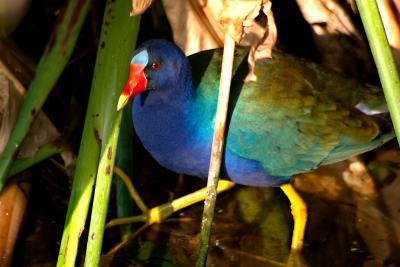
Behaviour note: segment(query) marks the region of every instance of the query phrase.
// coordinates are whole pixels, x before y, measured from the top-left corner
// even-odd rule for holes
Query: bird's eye
[[[158,61],[154,61],[156,62],[151,63],[151,66],[152,70],[157,71],[160,69],[161,63]]]

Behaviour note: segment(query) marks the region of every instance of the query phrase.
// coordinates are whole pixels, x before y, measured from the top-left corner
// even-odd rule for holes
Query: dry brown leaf
[[[239,45],[251,46],[248,62],[251,71],[245,80],[255,80],[256,78],[252,71],[256,60],[263,58],[270,57],[272,48],[275,44],[277,37],[277,32],[271,9],[271,2],[268,0],[249,0],[251,1],[237,0],[226,1],[218,0],[191,0],[187,1],[183,0],[163,0],[164,8],[172,27],[175,43],[188,55],[201,51],[215,48],[223,46],[224,34],[227,31],[235,40]],[[255,18],[259,16],[261,12],[267,17],[267,24],[263,26],[256,22]]]
[[[64,162],[64,164],[63,168],[68,176],[72,178],[74,174],[76,162],[76,155],[72,149],[71,147],[67,146],[65,147],[64,147],[60,153],[60,155]]]
[[[12,183],[7,185],[0,194],[0,215],[2,219],[0,221],[0,227],[1,231],[0,236],[0,266],[11,266],[13,252],[16,240],[17,240],[20,227],[23,220],[27,203],[27,198],[30,188],[30,182],[24,182],[22,183]]]
[[[361,35],[353,24],[349,16],[344,9],[339,4],[337,0],[296,0],[305,19],[310,25],[312,29],[315,42],[318,49],[321,55],[321,64],[339,72],[345,71],[357,74],[357,70],[353,70],[355,62],[359,61],[368,62],[368,51],[367,47],[362,39]],[[344,35],[349,40],[347,42]],[[345,41],[347,45],[342,45]]]
[[[255,23],[254,17],[253,22],[248,26],[244,26],[244,32],[243,37],[240,44],[245,45],[249,45],[251,46],[248,58],[249,67],[250,71],[244,81],[256,81],[257,77],[254,73],[254,68],[256,60],[266,58],[270,58],[272,55],[272,48],[274,47],[277,40],[277,30],[274,18],[271,9],[271,5],[269,1],[269,5],[264,6],[263,11],[267,18],[267,26],[262,28],[259,24]],[[249,41],[247,40],[252,40],[253,38],[253,42]]]
[[[148,8],[151,4],[152,4],[153,0],[132,0],[132,9],[130,13],[130,16],[134,16],[143,14]]]
[[[228,32],[235,40],[239,45],[251,46],[248,59],[250,72],[245,80],[257,80],[253,71],[256,60],[264,58],[271,57],[272,49],[277,39],[277,32],[275,23],[271,9],[271,2],[268,0],[232,0],[228,1],[218,0],[163,0],[164,9],[172,28],[175,43],[183,50],[186,55],[190,55],[205,50],[221,47],[223,47],[225,32]],[[152,2],[151,0],[143,0],[141,1],[132,1],[132,8],[131,15],[137,15],[142,13],[149,7]],[[266,25],[262,26],[254,20],[261,14],[262,12],[266,17]]]
[[[399,239],[400,229],[398,211],[400,207],[398,203],[399,197],[398,191],[400,184],[400,178],[395,179],[389,184],[385,186],[378,191],[374,184],[371,176],[367,173],[364,164],[357,161],[350,164],[348,173],[344,173],[343,178],[351,187],[355,191],[356,217],[356,226],[357,230],[365,242],[377,265],[375,266],[380,266],[386,260],[391,257],[392,249],[400,244],[400,237]],[[396,207],[393,212],[393,207]]]
[[[391,47],[393,55],[397,65],[398,69],[400,69],[400,30],[399,23],[392,8],[390,1],[386,0],[377,1],[378,6],[382,19],[387,37],[389,43]]]
[[[197,0],[163,0],[162,2],[167,16],[172,28],[174,41],[183,51],[186,55],[190,55],[200,51],[222,47],[224,38],[224,33],[221,27],[209,12],[209,10]]]
[[[32,0],[0,0],[0,37],[5,37],[9,35],[17,26],[21,20],[25,15],[29,8]]]
[[[363,199],[359,198],[356,202],[356,228],[359,233],[368,247],[368,251],[372,254],[371,256],[375,259],[376,263],[383,263],[386,259],[390,258],[392,244],[391,239],[391,230],[387,223],[389,221],[383,212],[378,202],[367,199]],[[374,266],[384,266],[379,264],[378,264]]]
[[[400,0],[393,0],[392,3],[393,1],[393,5],[392,5],[394,10],[395,16],[398,18],[400,18]]]
[[[242,42],[244,32],[244,28],[250,27],[255,23],[254,19],[261,13],[259,11],[270,12],[271,3],[267,0],[252,0],[248,1],[238,0],[223,1],[219,0],[209,0],[207,1],[201,1],[204,3],[200,3],[206,11],[205,13],[212,14],[213,18],[217,21],[224,31],[229,33],[235,40],[238,43]],[[245,41],[247,45],[254,43],[253,38]]]
[[[327,34],[342,33],[348,35],[353,35],[356,39],[361,39],[361,35],[354,26],[351,20],[341,6],[333,0],[296,0],[299,6],[304,17],[311,26],[325,25],[325,29],[314,28],[316,34],[320,35],[323,34]]]
[[[358,160],[353,160],[350,164],[346,170],[344,171],[342,175],[345,182],[352,190],[355,193],[364,198],[376,199],[378,195],[375,186],[373,179],[368,172],[366,166],[362,162]]]
[[[15,91],[15,89],[10,89],[11,85],[9,80],[5,74],[5,73],[1,72],[2,67],[0,64],[0,119],[1,117],[0,124],[0,151],[2,151],[6,144],[9,137],[10,130],[11,130],[10,126],[15,120],[15,114],[17,113],[12,110],[16,110],[16,97],[10,97],[10,92],[12,95]]]
[[[400,244],[400,193],[400,153],[398,149],[394,149],[388,150],[380,149],[377,153],[377,158],[375,162],[375,171],[377,165],[379,169],[385,169],[387,171],[375,173],[381,175],[377,178],[381,184],[379,188],[380,192],[380,196],[382,201],[380,204],[385,206],[384,212],[390,219],[385,221],[386,225],[389,225],[393,231],[391,234],[391,242],[395,244]]]
[[[392,227],[394,234],[391,238],[396,241],[395,243],[400,244],[400,211],[399,213],[400,207],[400,179],[397,178],[391,183],[385,186],[381,190],[382,194],[382,198],[389,216],[392,219],[388,222]]]
[[[397,177],[388,179],[391,182],[384,182],[381,187],[375,186],[374,181],[361,161],[354,159],[320,167],[319,169],[311,173],[302,174],[295,177],[294,182],[295,187],[300,190],[337,203],[341,203],[355,208],[355,216],[354,221],[357,231],[365,243],[371,256],[374,260],[374,266],[381,266],[383,262],[392,256],[395,248],[400,244],[400,215],[398,211],[400,210],[400,195],[398,194],[400,187],[400,169],[396,171]],[[400,161],[400,155],[397,150],[391,150],[378,153],[379,157],[375,162],[380,167],[379,162],[392,162],[398,164]],[[390,176],[393,170],[384,173]],[[392,166],[387,164],[383,166]]]
[[[295,188],[301,191],[310,193],[327,200],[334,201],[340,200],[341,202],[346,203],[350,203],[352,200],[352,196],[351,192],[342,179],[342,173],[348,168],[349,162],[347,161],[343,161],[337,163],[323,166],[312,172],[296,175],[293,180]]]

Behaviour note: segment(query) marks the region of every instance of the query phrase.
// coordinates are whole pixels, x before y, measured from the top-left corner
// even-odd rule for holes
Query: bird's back
[[[373,88],[362,86],[357,82],[333,72],[327,71],[315,64],[280,52],[274,52],[272,59],[258,61],[255,70],[257,81],[242,83],[248,72],[246,57],[247,49],[239,49],[235,52],[234,75],[231,87],[230,112],[226,144],[226,151],[238,157],[259,162],[263,167],[268,175],[279,176],[287,176],[312,170],[321,164],[335,162],[370,150],[393,137],[393,132],[383,133],[374,117],[360,111],[359,106],[363,105],[364,109],[368,109],[371,103],[384,103],[383,96]],[[198,89],[196,93],[198,100],[211,110],[203,110],[202,114],[214,114],[219,81],[218,76],[220,70],[222,54],[221,50],[213,50],[200,53],[189,58],[196,71],[194,72],[194,84]]]

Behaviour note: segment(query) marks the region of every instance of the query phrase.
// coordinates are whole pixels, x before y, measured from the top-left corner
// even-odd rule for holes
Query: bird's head
[[[135,52],[130,63],[130,72],[128,81],[123,89],[118,101],[117,110],[121,110],[125,106],[137,95],[143,92],[148,91],[168,90],[172,82],[181,79],[182,69],[187,67],[186,63],[187,59],[180,49],[173,44],[166,41],[158,40],[151,40],[142,44]]]

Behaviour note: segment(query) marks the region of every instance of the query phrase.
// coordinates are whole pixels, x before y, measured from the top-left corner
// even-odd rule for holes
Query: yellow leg
[[[286,184],[281,186],[281,188],[285,194],[288,198],[291,204],[291,210],[294,222],[294,227],[292,236],[291,251],[294,252],[301,251],[303,244],[304,233],[307,220],[307,208],[306,204],[300,196],[295,190],[291,184]]]
[[[141,215],[124,218],[119,218],[111,220],[107,225],[107,227],[111,227],[123,224],[138,222],[143,222],[147,225],[150,225],[154,223],[160,223],[168,217],[173,213],[184,208],[201,201],[204,200],[206,192],[206,188],[201,189],[192,193],[164,204],[151,209],[148,209],[137,192],[128,176],[119,168],[115,166],[114,173],[121,178],[127,187],[130,194],[132,198],[141,210],[143,214]],[[219,193],[227,190],[233,187],[235,183],[228,181],[224,180],[220,180],[218,185],[217,192]]]

